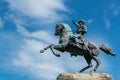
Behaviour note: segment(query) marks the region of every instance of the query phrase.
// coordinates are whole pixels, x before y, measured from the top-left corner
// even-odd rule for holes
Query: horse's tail
[[[103,44],[99,46],[100,47],[98,48],[109,55],[116,56],[116,54],[110,49],[108,45],[104,44]]]

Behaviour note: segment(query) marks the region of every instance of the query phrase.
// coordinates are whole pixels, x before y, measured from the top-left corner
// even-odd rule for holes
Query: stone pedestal
[[[114,80],[112,76],[110,74],[102,73],[64,73],[60,74],[57,78],[57,80]]]

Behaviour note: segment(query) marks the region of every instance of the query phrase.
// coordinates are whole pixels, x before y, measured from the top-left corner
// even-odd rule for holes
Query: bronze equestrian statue
[[[82,72],[93,66],[91,62],[93,59],[96,63],[96,65],[92,71],[91,69],[91,72],[95,72],[99,66],[101,62],[100,61],[97,56],[99,55],[99,51],[101,50],[105,52],[106,54],[114,56],[117,55],[105,44],[101,44],[103,45],[98,46],[88,41],[84,38],[84,34],[88,31],[87,30],[84,24],[85,24],[85,21],[84,20],[80,20],[77,24],[74,20],[73,23],[74,24],[77,26],[77,34],[74,35],[69,25],[65,23],[61,23],[56,25],[55,31],[55,35],[58,36],[60,36],[59,43],[60,44],[56,45],[52,44],[47,47],[40,50],[40,53],[42,53],[46,50],[50,48],[54,55],[58,57],[60,57],[60,54],[55,53],[53,49],[55,49],[61,52],[69,52],[71,56],[83,56],[85,59],[88,65],[89,66],[87,66],[79,71]]]

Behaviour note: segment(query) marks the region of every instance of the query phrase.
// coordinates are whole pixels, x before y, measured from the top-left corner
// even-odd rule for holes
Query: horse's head
[[[57,36],[61,35],[63,28],[64,27],[60,24],[56,24],[55,33],[56,37]]]
[[[67,36],[73,35],[72,31],[69,25],[65,23],[59,23],[61,24],[57,24],[55,30],[55,35],[58,36],[56,35],[61,36],[61,35],[64,36],[62,35]]]

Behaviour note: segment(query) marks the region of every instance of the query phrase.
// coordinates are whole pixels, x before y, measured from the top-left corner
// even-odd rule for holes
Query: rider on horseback
[[[80,20],[77,24],[74,20],[73,23],[76,27],[77,25],[77,33],[79,36],[83,36],[86,32],[87,34],[87,29],[85,25],[83,24],[85,24],[85,20]]]
[[[84,37],[83,37],[86,32],[87,34],[87,29],[85,25],[83,24],[85,24],[85,20],[80,20],[78,23],[74,21],[73,20],[73,24],[77,27],[77,34],[75,36],[75,42],[78,43],[77,40],[78,39],[83,41],[81,42],[83,46],[84,44],[85,46],[84,42],[85,44],[84,40],[85,41]]]
[[[71,56],[83,56],[85,59],[88,65],[79,71],[82,72],[86,70],[91,67],[92,67],[92,62],[90,61],[94,60],[96,62],[96,66],[92,70],[91,72],[95,72],[99,66],[101,62],[100,61],[97,57],[98,57],[100,50],[104,51],[104,52],[113,56],[115,56],[115,53],[109,48],[110,47],[104,44],[99,46],[97,46],[94,44],[88,41],[84,38],[84,35],[87,31],[87,29],[86,29],[84,24],[85,22],[81,20],[82,21],[80,21],[77,23],[76,24],[73,20],[73,23],[78,27],[77,30],[77,34],[74,36],[74,34],[73,34],[71,29],[69,25],[65,23],[61,23],[57,25],[56,26],[55,31],[55,35],[58,35],[60,39],[59,38],[60,43],[56,45],[52,44],[42,49],[41,49],[40,53],[42,53],[46,50],[50,48],[52,52],[55,56],[60,57],[60,55],[54,52],[54,49],[59,51],[62,52],[69,52]],[[75,43],[75,38],[77,41]],[[76,39],[75,37],[77,35]],[[80,44],[84,43],[83,44],[83,45]],[[76,43],[78,44],[75,44]]]

